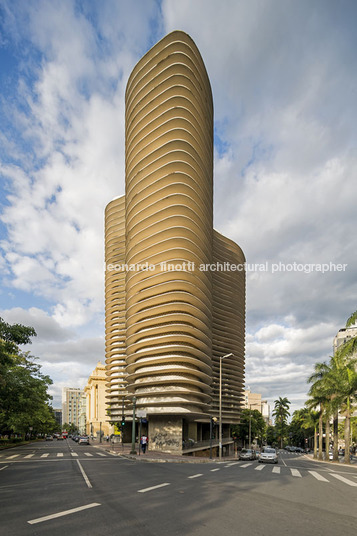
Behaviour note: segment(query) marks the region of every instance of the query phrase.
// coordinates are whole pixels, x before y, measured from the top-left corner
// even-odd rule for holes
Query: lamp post
[[[135,448],[135,419],[136,401],[136,397],[134,396],[132,400],[133,402],[133,412],[132,431],[132,446],[130,454],[137,454]]]
[[[251,410],[251,406],[249,403],[249,443],[248,448],[251,449],[251,425],[252,421]]]
[[[223,458],[222,457],[222,360],[225,358],[233,356],[233,355],[234,354],[230,353],[220,357],[219,384],[219,459]]]

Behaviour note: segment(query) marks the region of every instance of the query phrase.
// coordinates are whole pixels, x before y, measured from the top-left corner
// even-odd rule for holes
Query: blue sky
[[[0,315],[10,322],[20,322],[34,326],[39,334],[31,348],[53,380],[54,404],[59,405],[62,386],[82,386],[99,359],[104,362],[103,210],[112,198],[124,193],[124,98],[126,81],[136,62],[154,43],[174,28],[184,30],[194,39],[202,55],[211,81],[215,110],[215,227],[241,245],[249,263],[315,264],[332,262],[348,265],[342,272],[250,272],[247,276],[247,337],[246,384],[271,401],[280,396],[289,396],[295,409],[303,404],[307,392],[306,379],[316,361],[326,360],[331,353],[333,337],[356,307],[356,125],[357,39],[355,29],[357,6],[353,0],[225,0],[99,1],[0,0],[0,194],[1,202],[0,225],[1,270]]]

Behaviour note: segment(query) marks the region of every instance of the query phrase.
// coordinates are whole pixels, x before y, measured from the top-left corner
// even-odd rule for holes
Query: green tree
[[[9,434],[13,432],[20,433],[27,433],[31,427],[33,432],[44,433],[55,426],[53,411],[49,404],[51,398],[47,393],[48,386],[52,383],[51,379],[40,371],[41,367],[34,362],[34,357],[20,351],[19,345],[31,343],[30,337],[35,336],[37,332],[32,328],[17,324],[11,325],[0,319],[0,372],[1,376],[0,387],[0,432]]]
[[[314,411],[312,410],[308,410],[305,418],[303,426],[307,431],[312,430],[313,430],[314,440],[314,457],[316,460],[317,456],[317,434],[319,419],[319,412]]]
[[[31,337],[36,336],[34,328],[25,326],[18,324],[11,325],[7,323],[0,317],[0,382],[3,381],[3,374],[11,364],[13,364],[20,351],[18,345],[31,344]]]
[[[279,399],[274,401],[274,409],[272,414],[275,418],[275,426],[277,433],[278,439],[280,444],[280,448],[283,448],[284,439],[287,433],[287,425],[288,417],[290,416],[289,409],[291,402],[285,397],[279,397]]]
[[[305,447],[306,439],[311,435],[313,435],[314,431],[313,426],[309,427],[306,427],[306,423],[309,412],[307,408],[303,408],[298,410],[294,411],[291,422],[288,428],[289,435],[290,441],[292,445],[301,447]]]
[[[334,417],[334,461],[338,461],[338,414],[345,416],[345,424],[344,428],[345,438],[345,463],[350,463],[350,426],[351,418],[357,398],[357,337],[353,337],[337,348],[333,357],[330,358],[329,364],[323,363],[317,363],[313,374],[308,380],[312,385],[309,392],[310,400],[306,403],[310,409],[319,408],[320,413],[319,424],[319,435],[322,439],[322,424],[323,414],[326,418],[326,438],[329,434],[329,426],[331,413]],[[346,324],[347,327],[354,324],[357,318],[357,311],[351,315]],[[319,458],[322,458],[322,440],[319,443]]]
[[[232,433],[236,435],[240,439],[242,439],[246,443],[247,437],[249,442],[249,429],[251,433],[251,442],[257,437],[259,444],[262,444],[262,439],[265,433],[266,424],[262,415],[258,410],[243,409],[240,416],[240,424],[232,427]]]
[[[328,450],[329,452],[330,421],[333,408],[333,396],[334,390],[331,381],[332,368],[325,363],[316,363],[314,367],[314,373],[308,378],[308,382],[313,384],[309,391],[310,400],[307,402],[307,406],[311,409],[319,408],[319,459],[323,460],[323,421],[325,418],[326,456],[326,461],[329,461]]]
[[[267,427],[266,434],[266,441],[268,445],[274,446],[274,447],[278,445],[278,439],[277,432],[275,426],[270,425]]]

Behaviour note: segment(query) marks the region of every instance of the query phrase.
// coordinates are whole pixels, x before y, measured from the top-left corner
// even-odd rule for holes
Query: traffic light
[[[121,421],[121,425],[122,427],[125,426],[125,416],[123,416]]]

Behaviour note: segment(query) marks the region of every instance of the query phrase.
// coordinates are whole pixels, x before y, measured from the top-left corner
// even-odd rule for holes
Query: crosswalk
[[[55,453],[45,452],[43,453],[39,452],[27,454],[14,454],[10,455],[6,454],[0,454],[1,461],[8,461],[10,460],[19,461],[22,459],[26,460],[33,459],[51,459],[55,458],[74,457],[78,457],[83,455],[89,458],[105,457],[109,456],[107,454],[99,452],[92,452],[94,453],[86,452],[80,452],[80,453],[72,451],[73,452],[53,452]]]
[[[324,477],[319,471],[297,469],[297,468],[282,467],[274,465],[273,467],[263,464],[259,464],[257,465],[252,462],[248,463],[240,464],[235,463],[231,463],[224,466],[226,469],[236,464],[238,469],[245,469],[249,468],[252,470],[260,472],[264,471],[265,474],[269,472],[282,476],[290,476],[298,479],[306,475],[310,475],[319,482],[329,483],[336,479],[345,484],[351,487],[357,487],[357,471],[355,477],[349,474],[348,478],[338,473],[326,471]],[[210,471],[216,471],[220,469],[214,469]]]

